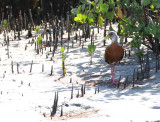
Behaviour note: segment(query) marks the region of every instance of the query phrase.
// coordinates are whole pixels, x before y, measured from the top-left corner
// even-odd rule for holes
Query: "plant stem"
[[[92,62],[93,52],[91,52],[91,56],[90,63],[92,66]]]

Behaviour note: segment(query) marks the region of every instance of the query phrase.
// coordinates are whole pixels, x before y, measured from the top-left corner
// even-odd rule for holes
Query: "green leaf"
[[[77,22],[83,23],[84,22],[80,19],[82,18],[76,17],[73,19]]]
[[[103,19],[101,15],[99,15],[98,20],[99,25],[102,26],[103,24]]]
[[[133,39],[130,43],[130,46],[133,47],[134,47],[134,41]]]
[[[137,57],[142,57],[144,52],[143,50],[138,51],[140,52],[136,52]]]
[[[145,32],[149,34],[154,34],[155,35],[156,34],[158,30],[156,24],[151,24],[151,23],[146,27],[144,28]]]
[[[95,51],[96,47],[97,46],[92,45],[88,45],[88,52],[91,56],[91,52],[92,53]]]
[[[107,19],[112,20],[114,17],[114,11],[110,12],[108,10],[106,17]]]
[[[78,14],[78,8],[75,8],[71,10],[71,13],[75,15]]]
[[[150,29],[147,25],[144,29],[144,33],[147,34],[149,34],[149,29]]]
[[[145,6],[149,5],[151,1],[149,0],[141,0],[141,4],[144,6]]]
[[[137,49],[138,48],[141,46],[141,41],[136,41],[135,43],[134,41],[134,45]]]
[[[85,14],[78,14],[76,15],[78,16],[73,19],[77,22],[84,23],[86,21],[87,15]]]
[[[160,8],[160,1],[158,0],[152,0],[152,4],[156,7],[154,8]]]
[[[106,16],[109,8],[109,4],[108,6],[105,2],[104,4],[100,5],[100,10],[104,16]]]
[[[95,2],[96,5],[99,1],[100,0],[94,0]]]
[[[155,35],[156,38],[160,40],[160,33],[159,33]]]
[[[81,6],[83,7],[81,8],[83,12],[85,9],[85,4]]]
[[[39,35],[38,40],[42,40],[42,37],[40,36]]]
[[[133,40],[130,42],[130,46],[133,47],[139,48],[141,45],[141,41],[139,39],[138,41],[136,40],[137,41]]]
[[[80,13],[81,11],[82,6],[80,5],[79,4],[77,12]]]
[[[151,9],[154,9],[154,5],[152,3],[150,6]]]
[[[155,36],[157,32],[157,30],[156,26],[155,28],[152,28],[152,32]]]
[[[137,8],[139,6],[137,2],[135,0],[134,3],[133,2],[132,7]]]
[[[66,47],[61,47],[61,51],[64,52],[65,48]]]
[[[112,27],[111,25],[109,28],[110,31],[115,31]]]
[[[110,0],[109,5],[109,7],[114,9],[115,7],[115,5],[114,0]],[[127,1],[128,1],[129,0],[127,0]]]
[[[37,39],[38,44],[39,46],[42,42],[42,37],[40,35]]]
[[[35,31],[37,32],[41,29],[39,27],[36,27]]]
[[[122,0],[122,4],[125,5],[129,3],[129,0]]]
[[[134,35],[135,40],[136,39],[139,38],[139,33],[135,32]]]
[[[7,25],[7,20],[3,20],[3,24],[6,25]]]
[[[124,34],[125,32],[124,28],[123,30],[122,28],[120,31],[120,34]]]
[[[85,22],[87,18],[87,15],[85,14],[83,14],[82,17],[83,22]]]
[[[66,58],[64,57],[62,57],[62,61],[65,61]]]
[[[94,52],[92,52],[88,50],[89,55],[90,55]]]
[[[156,13],[159,11],[157,10],[152,11]]]
[[[95,6],[95,2],[93,1],[91,2],[92,6]]]
[[[129,25],[128,24],[125,28],[126,31],[130,33],[134,32],[134,28]]]
[[[142,29],[143,25],[144,24],[139,24],[137,28],[134,30],[139,31]]]
[[[97,7],[95,7],[94,10],[95,13],[99,14],[99,8]]]
[[[103,4],[103,0],[99,0],[99,5],[102,5]]]
[[[66,69],[65,67],[63,72],[64,72],[65,75],[66,73]]]
[[[95,24],[94,23],[94,19],[92,18],[88,18],[87,21],[88,19],[88,24],[91,25]]]
[[[157,33],[160,33],[160,23],[157,27]]]

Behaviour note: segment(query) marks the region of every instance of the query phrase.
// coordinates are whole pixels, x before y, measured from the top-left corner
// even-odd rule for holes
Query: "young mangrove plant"
[[[37,34],[40,29],[39,27],[36,27],[35,32],[36,30]]]
[[[39,35],[39,32],[40,28],[38,27],[36,27],[35,30],[37,32],[38,36],[36,42],[37,40],[37,52],[39,55],[39,49],[41,49],[42,45],[42,37],[43,36]]]
[[[42,38],[40,34],[37,38],[37,52],[39,55],[39,50],[41,47],[42,42]]]
[[[65,64],[66,54],[65,52],[64,54],[65,49],[66,48],[62,46],[61,49],[61,54],[62,60],[62,64],[63,76],[65,76],[66,72]]]
[[[90,56],[91,54],[90,63],[91,65],[92,63],[92,59],[94,52],[96,48],[96,46],[94,45],[88,45],[88,52]]]
[[[7,27],[7,20],[3,20],[4,29],[5,28]]]
[[[8,26],[7,20],[3,20],[3,24],[2,28],[4,31],[4,37],[5,39],[4,39],[6,42],[6,37],[7,29],[7,24]]]

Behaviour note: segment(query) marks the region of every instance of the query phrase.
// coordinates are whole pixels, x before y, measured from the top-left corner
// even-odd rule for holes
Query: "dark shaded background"
[[[25,12],[27,16],[28,14],[29,16],[29,9],[31,9],[33,20],[36,21],[36,18],[39,16],[41,20],[42,19],[47,19],[47,14],[51,14],[59,17],[63,16],[62,17],[66,18],[66,15],[69,10],[70,12],[71,7],[75,7],[79,4],[79,0],[0,0],[0,20],[2,20],[2,18],[7,19],[8,19],[8,15],[10,15],[10,18],[17,18],[19,17],[19,13],[21,10],[22,15],[22,17]],[[40,14],[38,14],[37,9],[38,11],[38,6],[41,9]],[[3,16],[5,17],[2,17]]]

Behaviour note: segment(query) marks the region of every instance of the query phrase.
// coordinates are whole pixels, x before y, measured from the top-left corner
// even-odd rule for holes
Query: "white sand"
[[[19,40],[10,41],[9,52],[11,57],[9,59],[7,55],[7,46],[2,46],[3,40],[3,34],[0,35],[0,92],[3,92],[0,95],[0,122],[48,122],[52,121],[49,116],[53,104],[55,91],[59,92],[58,110],[56,115],[57,119],[60,114],[61,105],[63,105],[64,114],[67,119],[66,121],[77,122],[81,121],[118,122],[128,122],[132,121],[134,122],[155,121],[160,120],[160,71],[155,74],[155,69],[151,69],[150,79],[146,79],[142,85],[135,85],[136,88],[118,89],[105,85],[100,87],[100,93],[94,95],[95,88],[98,86],[86,86],[86,93],[84,97],[76,98],[78,90],[85,81],[103,81],[107,82],[110,77],[110,66],[105,62],[103,57],[105,48],[102,40],[103,31],[101,30],[97,40],[95,41],[96,49],[93,59],[93,64],[90,66],[90,57],[87,50],[87,45],[90,44],[90,40],[84,43],[84,48],[75,43],[73,48],[71,46],[67,54],[66,63],[67,74],[63,79],[62,72],[60,50],[60,45],[57,49],[53,61],[50,62],[51,54],[48,47],[42,56],[42,54],[37,55],[33,45],[27,43],[31,39],[25,39],[26,32],[24,30],[20,41]],[[124,57],[122,64],[118,64],[115,69],[116,79],[121,75],[125,77],[133,74],[133,70],[139,66],[135,55],[133,53],[130,59]],[[72,78],[74,89],[74,98],[70,101],[71,93],[71,87],[70,78]],[[83,79],[85,74],[94,75],[101,75],[98,77],[93,77],[89,79]],[[11,61],[14,61],[14,74],[12,74],[11,67]],[[30,66],[33,59],[33,68],[30,74]],[[50,76],[51,67],[53,64],[53,76]],[[19,75],[17,72],[17,62],[19,65]],[[26,43],[28,47],[26,51],[24,50]],[[42,64],[44,64],[44,72],[42,72]],[[155,66],[154,59],[150,62]],[[46,54],[50,54],[48,59],[46,59]],[[66,117],[67,115],[72,114],[73,117]],[[47,117],[43,117],[43,113],[45,113]],[[10,40],[14,38],[10,36]],[[106,77],[101,77],[105,75],[106,73]],[[72,45],[70,40],[70,46]],[[75,114],[80,114],[76,116]],[[108,40],[107,44],[109,44]]]

